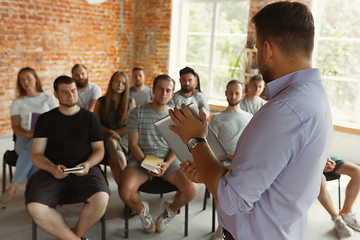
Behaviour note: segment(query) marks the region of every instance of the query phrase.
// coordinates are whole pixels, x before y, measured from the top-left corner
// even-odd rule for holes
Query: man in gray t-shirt
[[[136,105],[139,105],[150,101],[154,98],[153,97],[152,89],[145,85],[145,82],[146,76],[145,76],[143,68],[139,67],[135,67],[132,72],[132,76],[133,86],[129,88],[130,92],[130,96],[134,98]]]
[[[189,181],[179,170],[180,162],[159,133],[155,129],[154,122],[168,115],[169,107],[166,105],[173,95],[175,83],[173,79],[166,75],[160,75],[155,78],[153,85],[154,98],[153,101],[138,106],[131,111],[128,121],[127,130],[129,141],[130,155],[128,164],[124,171],[120,182],[119,191],[120,196],[124,203],[137,212],[142,222],[143,228],[149,233],[153,233],[156,229],[160,232],[164,231],[168,225],[169,221],[173,219],[179,209],[191,201],[197,195],[197,185]],[[165,202],[163,206],[163,213],[159,216],[155,222],[149,212],[149,206],[147,202],[142,202],[139,194],[137,191],[140,186],[153,177],[161,177],[177,187],[178,191],[175,196],[173,202]],[[159,164],[158,175],[141,167],[141,163],[148,154],[165,160]]]
[[[196,75],[195,71],[191,67],[186,67],[181,69],[179,73],[180,75],[180,79],[181,89],[174,94],[173,98],[169,101],[168,105],[170,108],[174,108],[176,106],[180,108],[182,103],[186,103],[187,105],[191,103],[195,104],[199,109],[203,107],[205,113],[208,118],[210,114],[210,108],[207,102],[209,100],[205,93],[200,91],[195,88],[198,84],[199,79]]]
[[[227,85],[225,93],[228,103],[228,107],[224,110],[213,115],[210,122],[210,125],[218,136],[220,140],[229,154],[225,157],[231,160],[238,140],[242,132],[252,117],[253,115],[249,113],[242,110],[240,106],[240,102],[244,95],[244,85],[240,82],[236,80],[231,80]]]
[[[250,113],[254,115],[267,101],[266,101],[260,97],[260,95],[263,91],[265,82],[264,81],[260,75],[256,75],[251,78],[249,83],[247,85],[248,91],[245,97],[241,100],[240,105],[241,109]]]

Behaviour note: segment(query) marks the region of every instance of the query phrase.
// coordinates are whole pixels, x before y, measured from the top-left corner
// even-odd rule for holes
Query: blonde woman
[[[17,90],[19,97],[13,101],[10,112],[11,118],[11,124],[13,132],[16,136],[15,151],[18,155],[15,172],[12,181],[0,199],[0,203],[4,205],[11,201],[19,184],[24,182],[26,177],[29,178],[37,169],[32,163],[30,158],[33,136],[33,129],[29,129],[29,117],[30,113],[36,113],[40,114],[48,111],[58,106],[58,104],[54,96],[45,94],[43,93],[42,84],[35,70],[29,67],[25,67],[19,71],[17,81]]]

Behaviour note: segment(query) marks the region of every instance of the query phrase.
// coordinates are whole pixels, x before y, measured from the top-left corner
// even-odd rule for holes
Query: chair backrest
[[[8,164],[10,166],[16,166],[16,164],[18,156],[14,150],[7,150],[4,154],[3,159],[4,163]]]
[[[150,179],[140,186],[138,190],[142,192],[154,194],[159,194],[173,192],[179,190],[174,185],[167,181],[166,181],[159,177],[153,177],[151,181]]]

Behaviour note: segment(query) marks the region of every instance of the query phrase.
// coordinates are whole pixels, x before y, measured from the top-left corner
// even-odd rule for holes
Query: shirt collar
[[[315,68],[310,68],[312,69],[308,69],[296,71],[279,78],[272,81],[267,84],[266,91],[268,99],[269,100],[270,100],[275,97],[278,93],[287,87],[293,84],[300,82],[321,82],[321,77],[319,69]]]

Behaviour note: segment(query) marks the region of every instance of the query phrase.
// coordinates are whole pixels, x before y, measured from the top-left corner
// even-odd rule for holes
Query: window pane
[[[189,62],[200,63],[204,63],[209,64],[210,54],[210,47],[211,37],[209,36],[189,35],[188,38],[187,44],[186,61]]]
[[[210,92],[210,98],[215,99],[225,99],[225,90],[227,83],[231,80],[233,80],[230,77],[229,70],[227,69],[213,68],[213,75],[212,73],[213,80],[213,84],[212,88]]]
[[[336,32],[339,28],[344,34],[344,36],[352,38],[360,38],[359,22],[359,18],[360,6],[359,0],[325,0],[324,3],[323,15],[321,21],[321,37],[332,37]]]
[[[211,3],[203,3],[199,2],[201,3],[189,3],[189,18],[188,31],[191,32],[211,32],[212,27],[213,9],[213,4]]]
[[[246,44],[246,36],[243,37],[219,36],[216,39],[216,50],[214,62],[215,65],[232,66],[233,66],[235,62],[239,60],[241,61],[242,60],[241,56],[240,59],[239,59],[239,55],[243,52]]]
[[[356,101],[357,89],[359,89],[358,83],[345,81],[325,80],[324,83],[326,89],[329,97],[329,100],[333,117],[337,119],[348,120],[352,120],[355,113],[355,105]]]
[[[236,2],[233,1],[229,2],[219,2],[219,19],[217,32],[227,33],[247,34],[248,20],[249,16],[249,1],[240,1]]]

